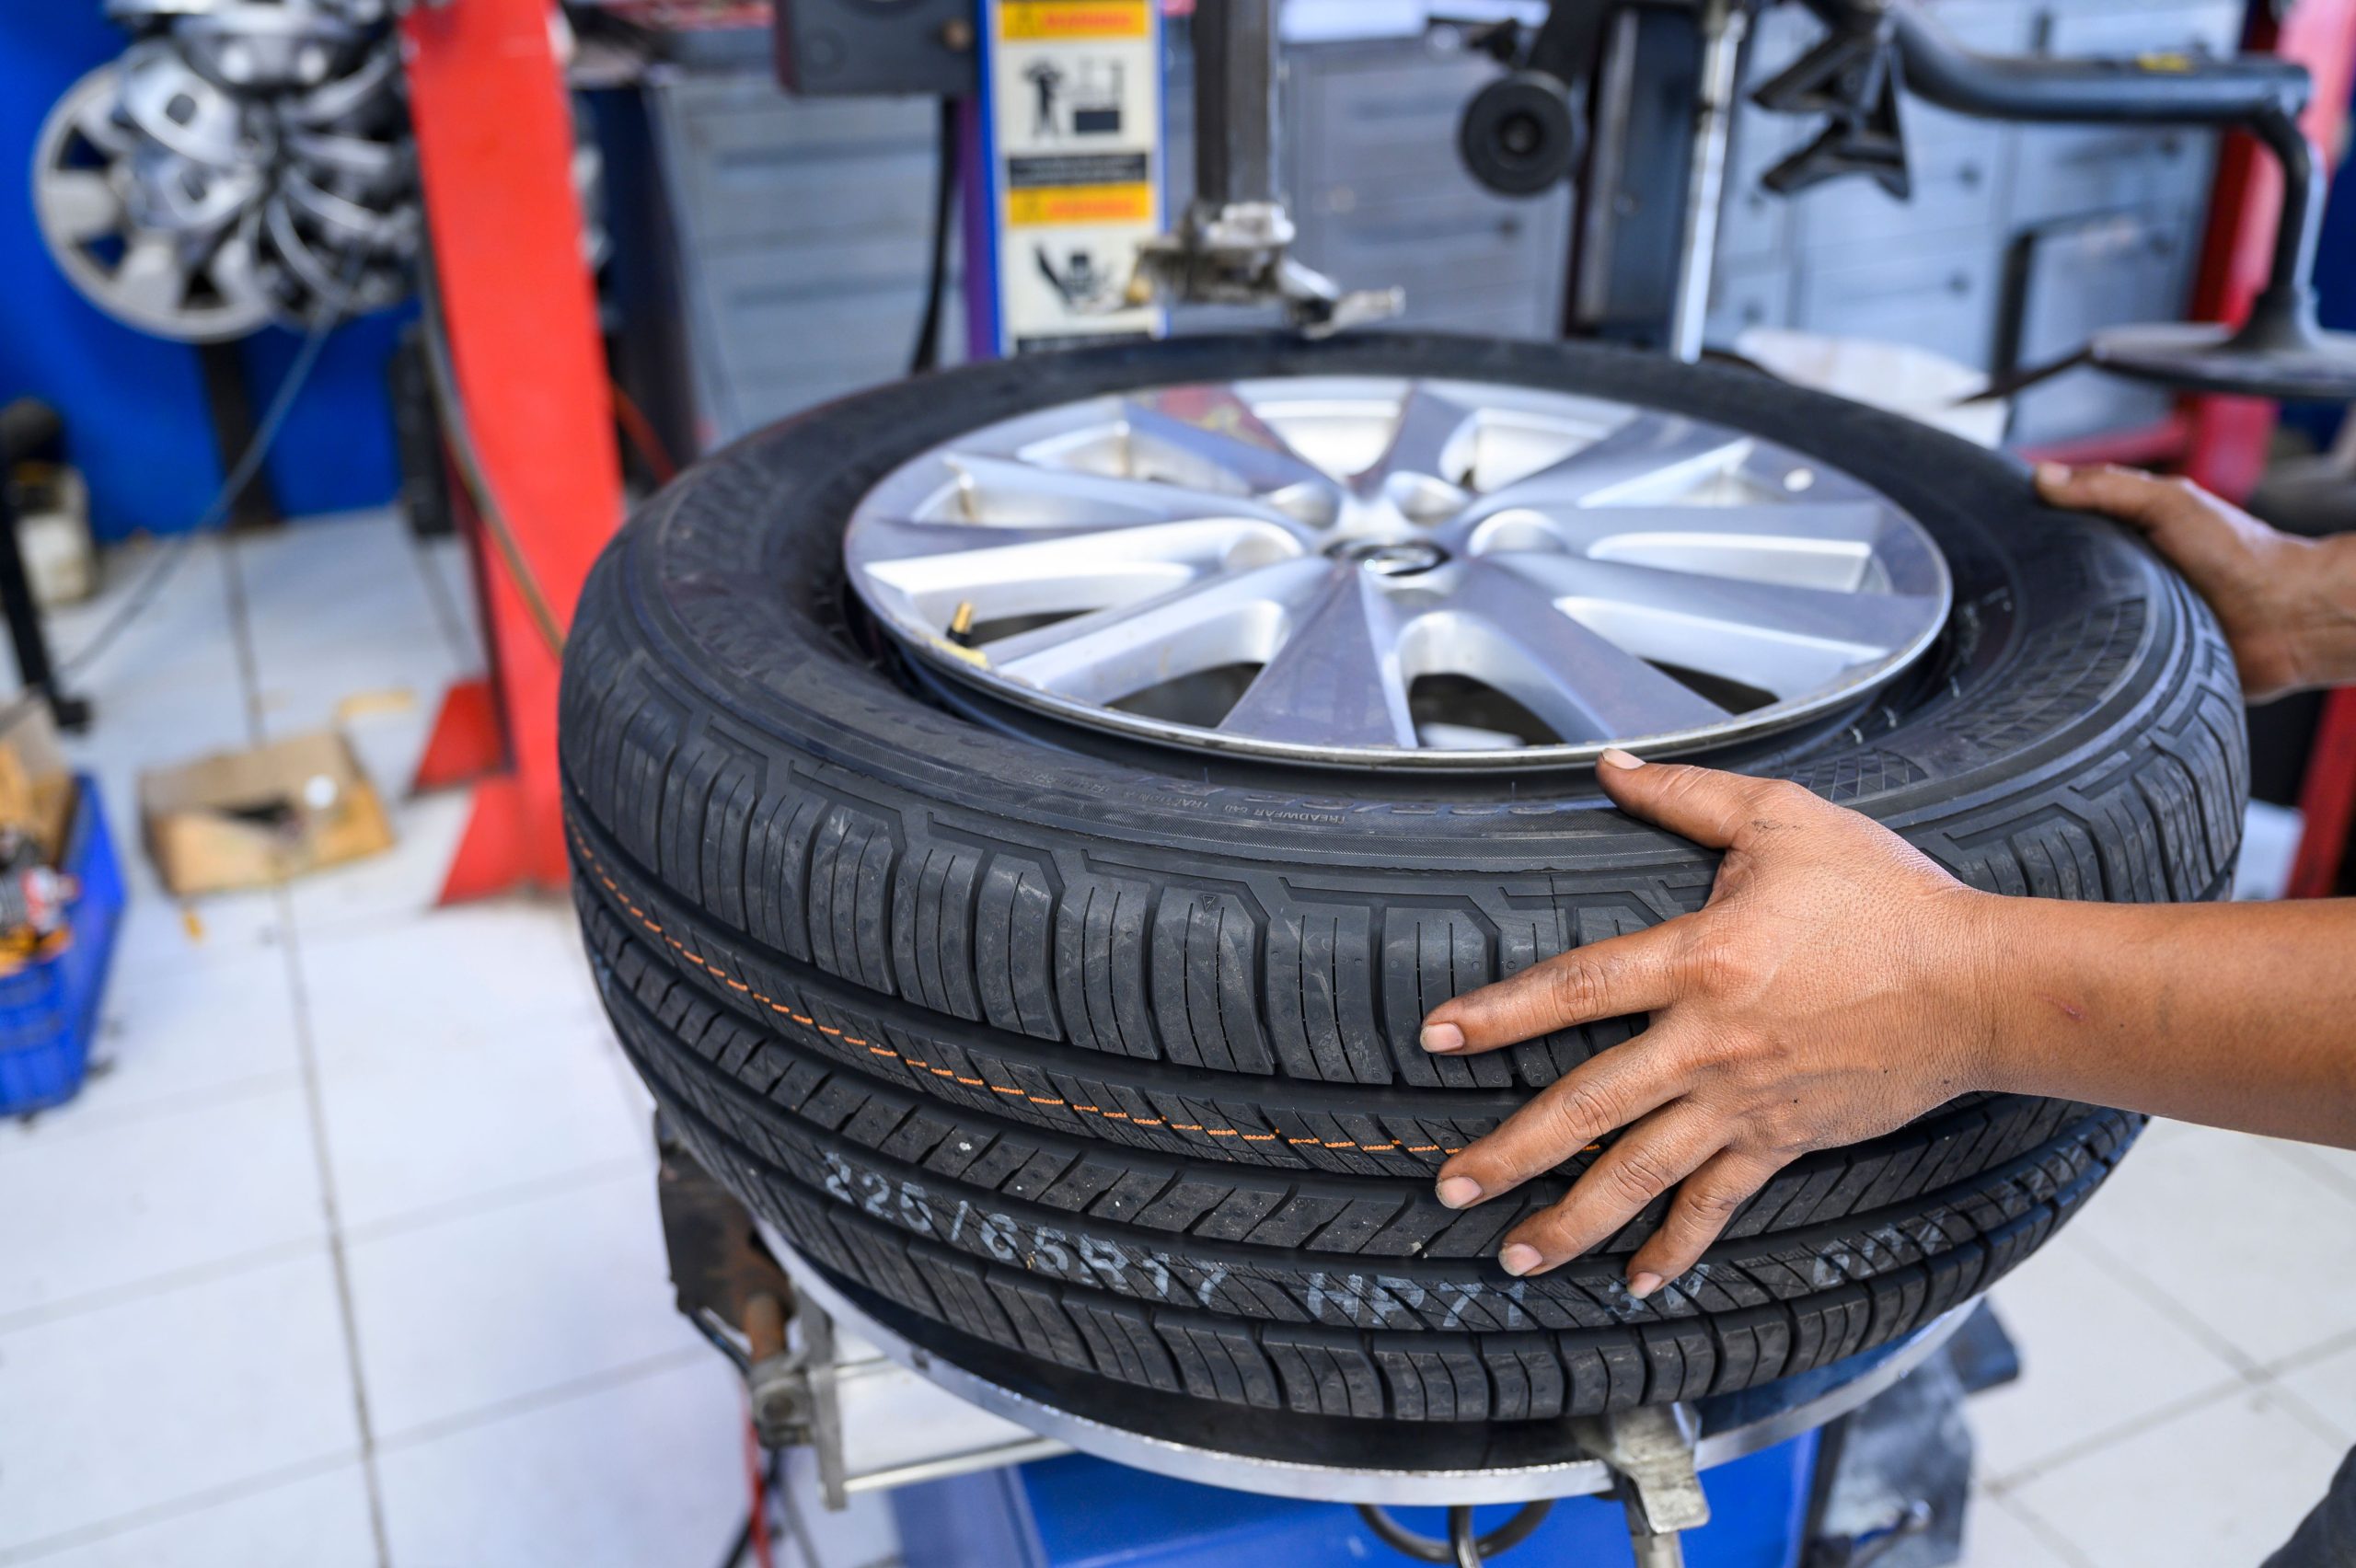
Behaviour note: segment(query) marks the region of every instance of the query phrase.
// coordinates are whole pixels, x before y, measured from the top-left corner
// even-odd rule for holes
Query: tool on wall
[[[2356,335],[2321,329],[2312,280],[2320,236],[2327,163],[2300,120],[2316,89],[2305,65],[2265,54],[2220,59],[2181,52],[2116,59],[1981,55],[1959,46],[1916,0],[1806,0],[1829,36],[1753,95],[1768,110],[1825,117],[1823,133],[1765,176],[1767,187],[1786,195],[1841,177],[1865,176],[1900,198],[1911,189],[1900,98],[1909,95],[1962,116],[2021,123],[2214,126],[2246,131],[2280,168],[2282,189],[2266,282],[2239,326],[2174,322],[2109,328],[2046,375],[2085,363],[2117,375],[2184,390],[2289,400],[2356,400]],[[1469,102],[1459,140],[1468,169],[1493,190],[1528,195],[1572,174],[1588,111],[1586,85],[1600,68],[1600,21],[1616,8],[1589,0],[1559,0],[1526,44],[1519,31],[1500,32],[1492,47],[1515,68]],[[1723,0],[1699,0],[1692,7],[1701,45],[1685,212],[1667,346],[1683,359],[1698,356],[1726,151],[1725,92],[1731,86],[1729,45],[1739,42],[1746,13]]]

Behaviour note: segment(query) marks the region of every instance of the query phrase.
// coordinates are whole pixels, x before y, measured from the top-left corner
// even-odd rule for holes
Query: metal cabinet
[[[723,74],[666,73],[647,85],[650,126],[666,194],[699,434],[707,445],[719,444],[811,404],[904,374],[924,306],[936,162],[937,116],[930,99],[785,98],[764,70]],[[953,352],[964,340],[961,316],[945,323],[942,341]]]
[[[2120,209],[2174,213],[2199,207],[2213,173],[2215,136],[2189,129],[2050,126],[2025,128],[2020,132],[2015,178],[2015,215],[2018,222],[2031,224]],[[2231,52],[2240,23],[2235,6],[2212,6],[2111,12],[2058,11],[2047,17],[2046,47],[2054,53],[2121,55],[2146,52]]]
[[[1978,368],[1989,366],[1994,352],[1997,261],[1980,246],[1970,246],[1942,254],[1867,260],[1855,254],[1838,255],[1802,271],[1797,282],[1794,325],[1811,331],[1913,344]]]
[[[2004,132],[1983,127],[1978,134],[1910,143],[1911,195],[1901,202],[1871,180],[1854,177],[1819,186],[1789,198],[1790,222],[1802,255],[1833,252],[1867,246],[1885,254],[1893,248],[1934,248],[1955,235],[1989,236],[2001,213]]]
[[[1571,218],[1568,187],[1527,201],[1500,197],[1479,186],[1463,169],[1456,153],[1456,129],[1465,103],[1498,69],[1484,58],[1466,55],[1446,28],[1410,36],[1292,43],[1287,49],[1278,156],[1298,233],[1294,254],[1348,288],[1400,285],[1406,310],[1392,325],[1542,339],[1557,335]],[[1173,28],[1164,91],[1171,211],[1181,211],[1192,191],[1192,62],[1182,29]],[[1189,307],[1173,314],[1173,331],[1231,330],[1267,326],[1274,308]]]
[[[1716,335],[1721,343],[1727,342],[1747,327],[1784,328],[1793,325],[1792,270],[1777,262],[1725,261],[1714,271],[1708,319],[1718,329]]]
[[[1457,155],[1457,127],[1466,102],[1498,69],[1484,57],[1466,56],[1445,30],[1411,37],[1296,45],[1288,51],[1287,164],[1301,259],[1347,287],[1401,285],[1407,306],[1397,325],[1543,339],[1556,335],[1572,219],[1568,187],[1530,200],[1500,197],[1473,182]]]
[[[2023,235],[2011,265],[2015,356],[2020,364],[2040,364],[2074,352],[2095,328],[2119,320],[2162,318],[2181,307],[2195,262],[2191,215],[2183,211],[2130,211],[2052,223]],[[2165,390],[2084,374],[2061,376],[2026,391],[2016,401],[2011,434],[2022,445],[2066,440],[2106,429],[2134,428],[2165,419],[2173,400]]]

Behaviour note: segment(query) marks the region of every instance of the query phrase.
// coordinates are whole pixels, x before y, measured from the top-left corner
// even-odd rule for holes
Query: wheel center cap
[[[1369,571],[1386,577],[1403,577],[1426,572],[1444,563],[1449,558],[1447,551],[1435,543],[1424,540],[1392,541],[1357,540],[1342,542],[1330,548],[1327,553],[1340,560],[1353,562]]]

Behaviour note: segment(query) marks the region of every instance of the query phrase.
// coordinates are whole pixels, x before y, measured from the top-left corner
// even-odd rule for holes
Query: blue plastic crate
[[[63,1102],[77,1092],[84,1079],[124,903],[122,876],[96,782],[84,774],[76,777],[76,799],[62,869],[79,879],[79,894],[68,909],[73,939],[64,949],[0,980],[0,1114],[17,1115]]]

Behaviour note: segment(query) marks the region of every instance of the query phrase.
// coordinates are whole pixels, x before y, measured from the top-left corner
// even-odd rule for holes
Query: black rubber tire
[[[1949,632],[1912,675],[1866,706],[1711,760],[1784,778],[1877,815],[1969,883],[2007,894],[2138,901],[2217,897],[2230,882],[2246,785],[2241,711],[2230,656],[2199,601],[2124,529],[2038,507],[2018,466],[1905,421],[1738,373],[1590,348],[1371,334],[1322,342],[1203,338],[977,366],[861,394],[751,437],[682,476],[629,524],[592,575],[567,650],[560,736],[579,907],[606,1002],[631,1059],[710,1167],[840,1283],[934,1325],[964,1354],[1083,1390],[1151,1389],[1205,1408],[1441,1422],[1539,1418],[1738,1389],[1883,1343],[1984,1287],[2042,1241],[2125,1151],[2140,1119],[2087,1106],[1976,1094],[1873,1143],[1804,1158],[1743,1206],[1701,1267],[1639,1304],[1619,1284],[1627,1256],[1658,1223],[1658,1202],[1595,1253],[1532,1281],[1509,1280],[1491,1258],[1503,1230],[1562,1193],[1589,1155],[1510,1197],[1454,1214],[1432,1197],[1432,1170],[1562,1071],[1634,1032],[1624,1019],[1467,1060],[1426,1056],[1415,1025],[1438,1001],[1566,949],[1698,906],[1715,857],[1605,809],[1588,771],[1441,780],[1201,760],[938,698],[856,614],[840,571],[839,533],[855,500],[889,467],[931,444],[1029,408],[1133,386],[1288,373],[1438,375],[1565,387],[1719,421],[1835,462],[1906,506],[1940,542],[1958,582]]]

